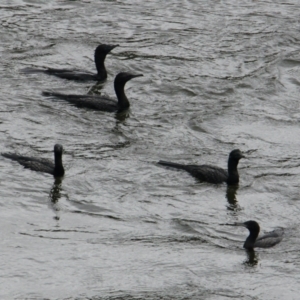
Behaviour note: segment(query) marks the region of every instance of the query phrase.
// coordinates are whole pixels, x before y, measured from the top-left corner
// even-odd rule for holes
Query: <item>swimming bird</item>
[[[27,68],[23,69],[23,73],[38,73],[40,72],[66,79],[72,80],[87,81],[104,81],[107,77],[107,73],[104,62],[107,54],[113,49],[120,45],[113,45],[101,44],[96,48],[94,56],[95,63],[97,71],[97,74],[95,74],[88,72],[76,70],[64,69],[48,68],[44,70],[38,69]]]
[[[218,167],[209,165],[188,165],[173,163],[174,162],[159,161],[158,164],[173,168],[185,170],[193,176],[201,181],[205,181],[205,182],[218,184],[224,182],[225,182],[229,185],[237,185],[239,182],[239,176],[237,168],[240,159],[245,157],[239,149],[234,149],[236,150],[231,151],[229,155],[228,164],[228,171]]]
[[[243,223],[236,223],[236,225],[246,227],[249,231],[250,233],[243,245],[244,248],[249,250],[253,250],[253,248],[269,248],[274,246],[280,242],[283,238],[284,232],[282,228],[269,232],[264,235],[260,237],[258,237],[260,229],[260,228],[259,224],[255,221],[251,220]]]
[[[62,162],[63,145],[57,144],[54,147],[54,163],[48,159],[32,157],[24,156],[14,153],[1,153],[1,155],[5,157],[16,161],[25,167],[38,172],[43,172],[48,173],[54,176],[55,177],[61,177],[63,176],[65,171]]]
[[[66,101],[75,105],[79,107],[83,107],[92,109],[97,110],[111,112],[121,112],[129,108],[130,104],[125,94],[124,88],[126,83],[131,79],[137,77],[144,76],[141,74],[135,74],[124,72],[120,72],[115,78],[114,83],[114,87],[117,98],[117,100],[108,97],[96,95],[84,95],[68,94],[64,94],[53,92],[43,92],[43,95],[48,96],[54,96],[58,98]]]

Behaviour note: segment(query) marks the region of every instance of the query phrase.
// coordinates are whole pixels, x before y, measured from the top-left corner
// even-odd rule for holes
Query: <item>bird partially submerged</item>
[[[251,220],[243,223],[236,223],[235,225],[239,226],[243,226],[249,230],[249,235],[245,241],[243,246],[245,249],[252,250],[255,248],[268,248],[272,247],[281,242],[282,238],[283,240],[284,231],[282,228],[269,232],[262,236],[258,237],[260,231],[260,227],[258,223],[255,221]]]
[[[199,180],[205,182],[219,184],[225,182],[229,185],[237,185],[239,182],[239,176],[237,167],[240,159],[245,157],[239,149],[234,149],[236,150],[231,151],[229,155],[228,162],[228,169],[226,170],[216,166],[206,165],[187,165],[170,162],[163,161],[159,161],[158,164],[178,169],[184,170],[186,171]]]
[[[71,80],[86,81],[104,81],[107,77],[107,73],[104,62],[107,54],[113,49],[120,45],[114,45],[100,44],[95,50],[94,58],[97,71],[97,74],[92,74],[94,73],[84,71],[67,69],[60,69],[52,68],[42,69],[26,68],[21,71],[24,73],[44,73],[65,79]]]
[[[2,156],[13,160],[18,162],[20,164],[26,168],[28,168],[34,171],[41,172],[49,173],[55,177],[60,177],[64,176],[65,171],[62,162],[63,145],[57,144],[54,147],[54,163],[50,160],[42,158],[24,156],[14,153],[1,153]]]
[[[126,83],[130,80],[137,77],[143,76],[143,74],[134,74],[126,72],[120,72],[115,78],[114,83],[114,87],[117,98],[117,100],[112,98],[96,95],[85,95],[67,94],[63,94],[55,92],[46,92],[48,91],[43,92],[43,96],[53,96],[66,101],[80,107],[109,112],[121,112],[127,110],[130,106],[128,99],[125,94],[124,88]]]

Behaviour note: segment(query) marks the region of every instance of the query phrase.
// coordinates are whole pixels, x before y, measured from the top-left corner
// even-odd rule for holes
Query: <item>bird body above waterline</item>
[[[114,87],[117,99],[115,99],[103,96],[93,95],[83,95],[69,94],[65,94],[54,92],[50,92],[44,91],[43,94],[45,96],[53,96],[62,100],[69,102],[78,107],[88,108],[96,110],[111,112],[121,112],[129,108],[130,104],[124,90],[126,82],[134,78],[139,77],[144,75],[140,74],[134,74],[126,72],[120,72],[115,78],[114,83]]]
[[[52,175],[55,177],[60,177],[64,176],[65,171],[62,162],[63,145],[57,144],[54,147],[54,162],[50,160],[42,158],[40,158],[25,156],[14,153],[1,153],[2,156],[18,162],[20,164],[26,168],[28,168],[34,171],[47,173]]]
[[[111,45],[101,44],[96,48],[94,58],[97,71],[96,75],[90,72],[76,70],[52,68],[42,69],[27,68],[23,69],[23,73],[44,73],[65,79],[71,80],[86,81],[104,81],[107,77],[107,73],[104,62],[107,54],[113,49],[119,45]]]
[[[228,162],[228,170],[225,170],[219,167],[203,164],[205,165],[187,165],[170,162],[163,161],[159,161],[158,164],[170,167],[187,171],[189,173],[194,177],[201,181],[210,183],[219,184],[225,182],[229,185],[237,185],[239,182],[239,176],[237,168],[240,159],[245,157],[239,149],[234,149],[236,150],[231,151],[229,155]]]
[[[284,231],[282,228],[269,232],[262,236],[258,237],[260,231],[260,227],[258,223],[255,221],[251,220],[243,223],[236,223],[237,226],[242,226],[248,229],[250,234],[249,235],[244,243],[243,247],[246,249],[251,250],[255,248],[268,248],[272,247],[281,242],[282,238],[283,240]]]

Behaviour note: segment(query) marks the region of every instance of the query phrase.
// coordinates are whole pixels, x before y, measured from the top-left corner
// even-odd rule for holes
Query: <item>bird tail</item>
[[[74,103],[72,102],[76,103],[77,99],[80,99],[81,95],[76,95],[64,94],[56,92],[50,91],[42,91],[42,95],[45,96],[50,97],[52,96],[62,100],[69,101],[67,102]]]
[[[44,73],[47,71],[44,69],[40,69],[27,67],[22,69],[21,68],[20,72],[26,74],[35,74],[40,73]]]
[[[20,156],[14,153],[10,153],[8,152],[6,153],[1,153],[2,156],[13,160],[18,160],[19,157]]]
[[[174,168],[179,169],[185,170],[186,169],[186,165],[175,163],[171,162],[163,161],[160,160],[158,163],[158,164],[163,165],[165,166]]]
[[[52,96],[59,97],[64,95],[62,94],[50,91],[42,91],[42,95],[45,96]]]
[[[53,96],[58,98],[61,99],[71,102],[75,102],[77,99],[77,101],[82,99],[83,98],[88,96],[79,95],[75,94],[66,94],[50,91],[42,91],[42,95],[47,96]]]
[[[22,161],[26,162],[27,161],[31,161],[35,160],[34,158],[26,156],[21,155],[17,153],[5,152],[7,153],[1,153],[2,156],[6,158],[8,158],[12,160],[18,161],[18,162]]]

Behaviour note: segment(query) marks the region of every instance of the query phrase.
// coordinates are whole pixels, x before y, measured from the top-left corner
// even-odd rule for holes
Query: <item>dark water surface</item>
[[[299,1],[157,1],[39,1],[3,0],[0,5],[1,100],[0,123],[1,151],[11,151],[51,158],[54,143],[63,143],[66,175],[62,182],[55,182],[51,176],[30,171],[7,159],[1,157],[1,246],[0,299],[260,299],[299,299],[300,273],[299,199],[300,163],[299,97],[300,85],[300,44]],[[127,83],[126,90],[132,105],[128,117],[116,117],[109,113],[80,109],[58,100],[42,97],[42,89],[76,93],[102,93],[113,95],[113,78],[120,70],[145,74]],[[184,172],[170,170],[156,165],[159,159],[190,163],[208,163],[226,167],[229,151],[240,148],[248,157],[240,162],[240,187],[236,189],[200,183]],[[68,81],[42,74],[21,74],[20,69],[28,67],[72,67],[94,71],[93,52],[98,43],[121,44],[107,57],[108,81],[103,85]],[[282,227],[288,232],[282,243],[271,249],[257,250],[254,255],[246,253],[241,246],[248,233],[246,229],[223,225],[256,219],[264,231]]]

